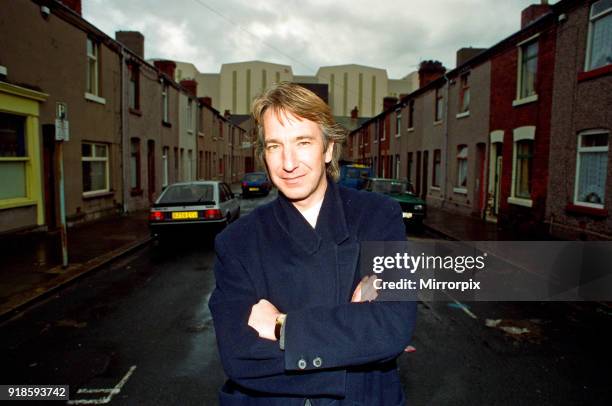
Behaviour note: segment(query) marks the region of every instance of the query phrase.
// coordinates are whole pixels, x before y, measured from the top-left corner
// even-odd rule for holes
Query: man
[[[209,303],[215,326],[220,355],[228,380],[220,392],[220,404],[225,405],[299,406],[308,405],[404,405],[405,401],[395,360],[409,343],[415,325],[416,307],[415,302],[375,302],[370,294],[365,295],[359,282],[358,258],[361,241],[405,241],[405,230],[399,205],[384,196],[340,187],[334,181],[339,175],[338,161],[345,133],[334,121],[328,106],[312,92],[295,84],[281,83],[258,98],[253,104],[253,114],[259,128],[257,151],[280,195],[276,200],[255,210],[227,228],[216,240],[217,261],[215,267],[216,286]]]

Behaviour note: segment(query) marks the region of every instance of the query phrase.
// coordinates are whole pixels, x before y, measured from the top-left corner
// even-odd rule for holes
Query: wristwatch
[[[281,330],[284,323],[285,322],[286,314],[281,314],[276,317],[274,332],[275,338],[280,341],[281,334]]]

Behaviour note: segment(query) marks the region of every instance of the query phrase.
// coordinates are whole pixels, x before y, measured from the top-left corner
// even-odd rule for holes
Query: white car
[[[226,183],[218,181],[193,181],[176,183],[168,186],[162,193],[150,209],[149,222],[151,234],[156,237],[172,233],[181,233],[189,229],[194,229],[200,227],[211,227],[218,230],[240,217],[240,203]]]

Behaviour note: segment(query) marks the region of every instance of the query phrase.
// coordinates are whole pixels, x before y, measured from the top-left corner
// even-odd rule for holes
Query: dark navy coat
[[[295,207],[282,194],[274,201],[255,210],[230,226],[215,239],[217,257],[215,267],[216,286],[209,303],[214,322],[221,360],[228,380],[220,392],[220,405],[302,406],[307,398],[314,405],[355,406],[404,405],[405,401],[395,361],[409,343],[415,326],[416,306],[415,302],[378,302],[350,303],[352,293],[359,280],[359,242],[364,241],[405,241],[405,229],[399,204],[382,195],[345,188],[329,181],[315,230],[311,227]],[[287,316],[285,327],[285,351],[281,350],[277,341],[263,339],[247,324],[251,309],[260,299],[267,299]]]

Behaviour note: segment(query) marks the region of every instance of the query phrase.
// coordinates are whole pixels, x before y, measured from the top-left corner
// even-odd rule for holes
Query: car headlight
[[[422,211],[423,209],[423,205],[419,204],[415,205],[414,206],[414,210],[417,211]]]

